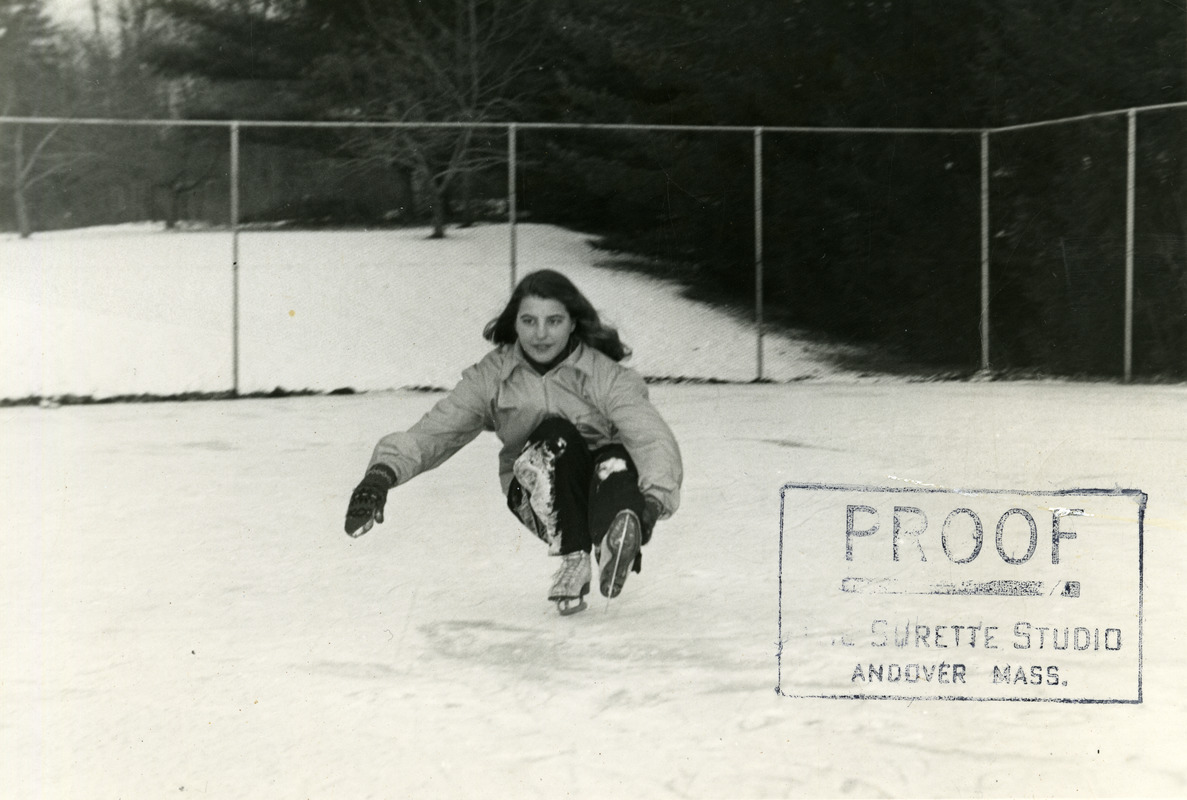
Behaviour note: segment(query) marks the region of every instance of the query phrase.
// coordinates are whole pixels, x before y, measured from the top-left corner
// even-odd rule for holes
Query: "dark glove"
[[[642,544],[648,543],[650,539],[655,525],[662,514],[663,510],[661,503],[651,495],[644,496],[644,509],[640,520],[642,531]]]
[[[641,544],[644,545],[648,543],[652,535],[653,529],[663,510],[661,503],[655,498],[649,495],[645,495],[643,509],[640,519],[641,535]],[[636,553],[632,568],[633,572],[640,573],[642,562],[642,550]]]
[[[391,468],[383,464],[375,464],[369,469],[364,478],[355,489],[351,496],[345,522],[345,533],[356,538],[369,531],[374,522],[383,523],[387,493],[397,482],[396,475]]]

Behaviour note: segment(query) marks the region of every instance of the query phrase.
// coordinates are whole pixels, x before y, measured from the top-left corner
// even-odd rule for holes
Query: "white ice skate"
[[[589,552],[579,551],[561,556],[562,562],[554,576],[549,599],[557,603],[557,608],[561,615],[569,615],[584,610],[587,606],[584,596],[589,592],[592,572]]]
[[[609,598],[618,596],[640,550],[642,537],[641,525],[638,515],[632,510],[624,509],[615,516],[599,548],[600,590],[602,595]]]

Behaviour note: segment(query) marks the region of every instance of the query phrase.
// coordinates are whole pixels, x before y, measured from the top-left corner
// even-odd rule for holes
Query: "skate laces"
[[[592,577],[592,572],[589,552],[583,551],[562,555],[562,562],[553,576],[551,596],[554,600],[559,597],[577,597],[584,593]]]
[[[589,571],[589,553],[582,551],[566,554],[562,556],[562,562],[555,574],[555,580],[559,582],[563,580],[567,581],[579,577],[585,572]]]

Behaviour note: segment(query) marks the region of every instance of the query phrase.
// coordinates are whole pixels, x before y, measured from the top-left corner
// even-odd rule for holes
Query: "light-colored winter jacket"
[[[465,370],[459,383],[409,430],[384,436],[375,447],[371,463],[382,463],[394,469],[400,484],[442,463],[484,430],[494,431],[503,444],[499,456],[500,480],[505,495],[511,482],[513,465],[532,431],[547,417],[560,416],[572,422],[592,449],[618,442],[625,446],[638,468],[640,489],[660,501],[665,519],[678,509],[683,472],[680,452],[671,430],[650,402],[646,385],[640,375],[591,347],[581,344],[560,364],[542,376],[527,362],[519,344],[499,345],[477,364]]]

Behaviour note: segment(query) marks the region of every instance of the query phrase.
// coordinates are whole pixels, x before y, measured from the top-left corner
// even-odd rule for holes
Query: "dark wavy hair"
[[[515,325],[521,303],[524,298],[530,296],[559,301],[564,306],[575,323],[574,336],[587,345],[596,349],[616,361],[621,361],[631,354],[631,349],[622,342],[616,329],[603,323],[591,303],[566,276],[556,271],[547,269],[530,273],[519,282],[502,312],[484,327],[483,337],[494,344],[511,344],[517,340]]]

